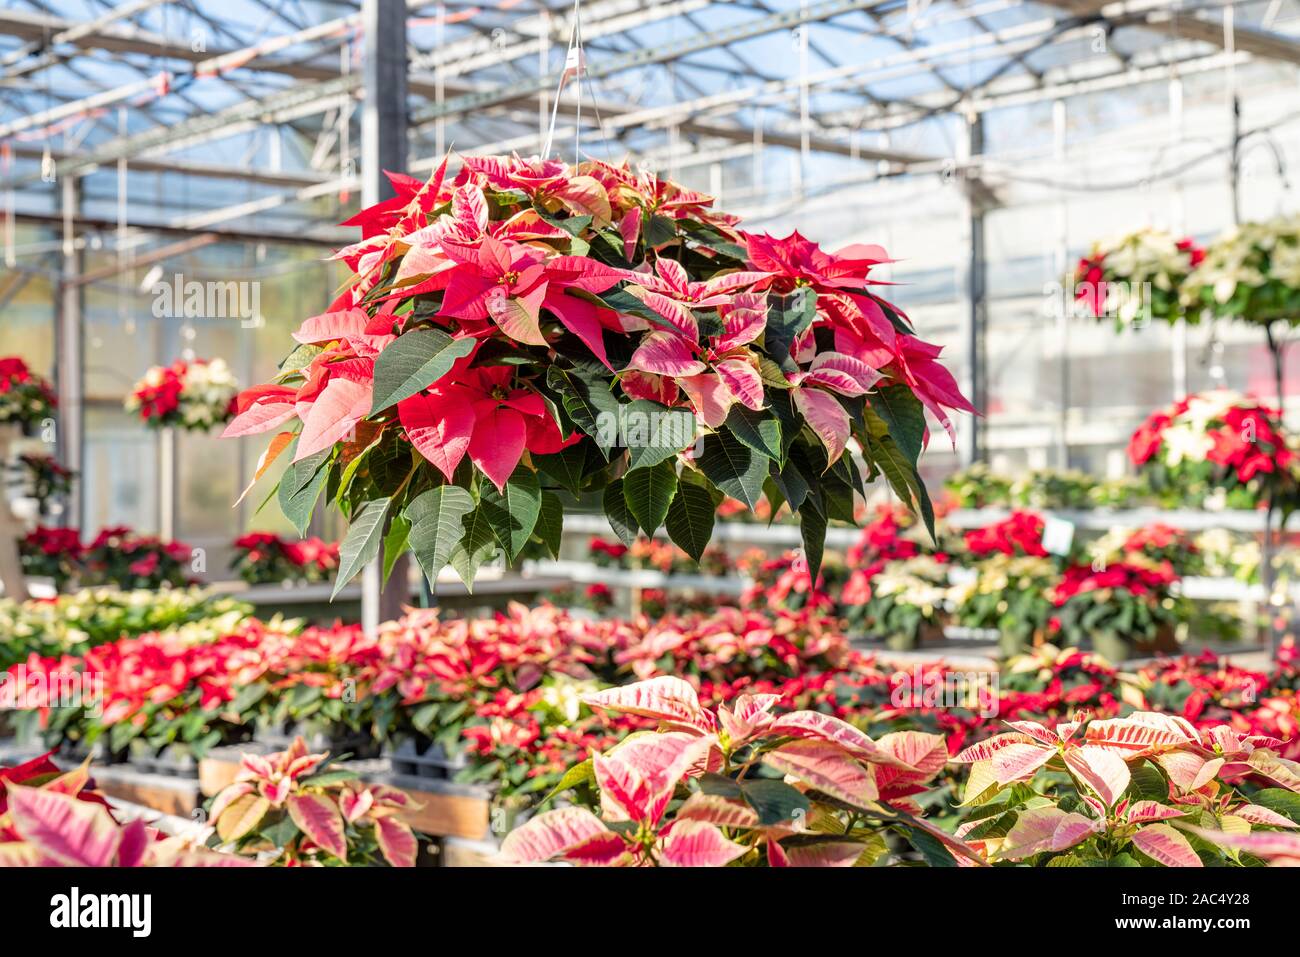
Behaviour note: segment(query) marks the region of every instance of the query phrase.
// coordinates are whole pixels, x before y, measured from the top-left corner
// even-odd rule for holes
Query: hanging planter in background
[[[880,247],[856,245],[831,255],[796,233],[782,240],[744,232],[707,197],[621,166],[493,157],[465,158],[454,182],[439,168],[428,183],[390,174],[397,196],[353,217],[364,238],[337,254],[356,274],[328,312],[305,321],[275,380],[243,392],[226,437],[280,428],[257,471],[288,449],[292,462],[279,483],[279,506],[302,533],[322,492],[352,523],[341,549],[340,587],[383,548],[385,567],[408,548],[431,579],[449,563],[468,585],[481,563],[500,549],[513,561],[529,544],[557,552],[566,495],[600,495],[612,529],[626,542],[664,526],[672,540],[697,560],[712,536],[715,511],[724,497],[798,512],[810,571],[815,577],[829,520],[854,521],[854,495],[881,472],[902,499],[932,521],[932,507],[915,465],[928,436],[924,408],[952,431],[945,409],[972,410],[933,346],[920,340],[901,311],[872,292],[871,268],[888,260]],[[845,450],[851,438],[860,443],[865,471]]]
[[[1257,325],[1264,329],[1272,361],[1277,402],[1284,413],[1285,395],[1284,351],[1286,330],[1300,323],[1300,213],[1259,223],[1247,223],[1231,228],[1207,248],[1205,259],[1186,281],[1183,295],[1186,303],[1209,309],[1213,315]]]
[[[238,383],[225,360],[219,358],[211,360],[178,360],[167,366],[152,367],[133,387],[124,404],[127,411],[137,413],[147,426],[158,429],[173,427],[188,431],[207,432],[216,425],[228,422],[233,415],[235,397],[238,391]]]
[[[9,356],[0,359],[0,476],[7,472],[12,447],[18,440],[19,434],[32,435],[41,423],[52,423],[56,401],[54,391],[43,378],[33,373],[21,357]],[[22,528],[10,508],[7,494],[0,490],[0,580],[7,596],[21,601],[28,597],[27,586],[20,559],[17,541],[22,533]]]
[[[1185,318],[1196,321],[1198,313],[1186,314],[1181,297],[1181,285],[1204,258],[1205,252],[1189,238],[1178,239],[1166,232],[1147,227],[1113,239],[1094,243],[1088,255],[1080,260],[1073,275],[1073,295],[1090,316],[1099,320],[1113,319],[1117,332],[1129,328],[1137,328],[1156,320],[1171,324]]]
[[[1293,326],[1300,322],[1300,214],[1257,223],[1246,223],[1228,230],[1206,249],[1204,258],[1183,286],[1186,304],[1209,309],[1214,315],[1265,326],[1278,321]]]

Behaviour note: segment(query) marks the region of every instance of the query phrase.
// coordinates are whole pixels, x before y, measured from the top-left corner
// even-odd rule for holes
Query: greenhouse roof
[[[428,173],[447,148],[535,155],[553,127],[557,153],[623,158],[672,172],[786,150],[823,160],[868,161],[883,175],[936,170],[957,154],[950,118],[1261,60],[1300,64],[1296,0],[1239,3],[976,0],[586,0],[578,5],[532,0],[408,2],[409,172]],[[134,225],[161,234],[197,233],[332,243],[347,235],[335,226],[357,203],[364,22],[361,4],[331,0],[125,0],[11,0],[0,8],[0,170],[21,217],[57,221],[58,191],[43,185],[70,176],[84,180],[79,216],[89,228]],[[555,99],[573,37],[576,8],[586,70]]]

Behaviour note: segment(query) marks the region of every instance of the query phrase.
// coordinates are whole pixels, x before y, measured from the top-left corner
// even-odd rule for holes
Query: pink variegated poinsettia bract
[[[984,862],[964,844],[924,820],[912,795],[924,792],[948,761],[943,737],[916,731],[894,732],[875,740],[845,721],[817,711],[777,712],[778,694],[743,694],[712,711],[703,707],[690,683],[673,676],[663,676],[589,695],[585,700],[596,709],[658,720],[660,730],[635,732],[582,765],[586,774],[570,773],[561,787],[586,777],[599,792],[595,810],[579,805],[543,812],[506,837],[500,856],[509,863],[538,863],[550,860],[601,866],[846,866],[874,862],[888,854],[882,830],[894,826],[912,839],[934,843],[939,855],[978,865]]]
[[[1089,720],[1086,714],[1051,729],[1036,721],[1007,721],[1010,729],[964,749],[952,759],[971,766],[963,804],[975,806],[956,832],[990,861],[1045,863],[1058,856],[1073,865],[1107,862],[1185,867],[1253,863],[1241,854],[1280,847],[1275,857],[1289,859],[1284,847],[1295,847],[1295,838],[1283,832],[1299,830],[1300,765],[1276,754],[1285,742],[1265,735],[1243,734],[1224,724],[1199,730],[1181,716],[1135,711],[1126,717]],[[1076,793],[1076,808],[1065,808],[1060,800],[1042,800],[1033,789],[1023,789],[1043,770],[1065,772]],[[1225,778],[1246,774],[1275,787],[1240,794]],[[1250,832],[1252,841],[1235,840]]]
[[[725,493],[750,507],[787,505],[801,516],[815,566],[827,520],[853,520],[853,494],[882,471],[905,501],[929,508],[915,460],[928,437],[925,409],[952,433],[949,410],[974,411],[938,358],[941,349],[918,338],[902,311],[875,293],[874,267],[889,260],[880,247],[858,244],[830,254],[796,232],[782,239],[746,232],[706,196],[623,167],[592,160],[575,165],[515,157],[464,157],[454,178],[443,163],[427,182],[390,173],[395,196],[349,219],[363,237],[336,255],[354,274],[326,313],[307,319],[293,335],[299,344],[272,381],[243,392],[227,437],[279,430],[258,467],[259,477],[286,450],[293,461],[278,486],[281,508],[302,529],[322,491],[353,521],[339,576],[344,581],[378,551],[412,550],[428,575],[449,562],[467,580],[498,547],[514,558],[530,543],[554,552],[563,509],[557,492],[601,493],[614,530],[626,539],[661,526],[696,559],[711,535],[714,511]],[[861,458],[843,454],[856,439]]]

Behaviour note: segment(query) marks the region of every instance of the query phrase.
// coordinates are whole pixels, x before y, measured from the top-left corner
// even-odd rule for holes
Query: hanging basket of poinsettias
[[[1182,290],[1184,301],[1189,308],[1208,308],[1213,315],[1265,326],[1273,324],[1300,325],[1300,213],[1266,221],[1241,224],[1226,231],[1208,247],[1203,259],[1185,281]]]
[[[1074,299],[1087,314],[1096,320],[1113,320],[1117,332],[1147,324],[1154,319],[1171,324],[1185,318],[1195,322],[1199,313],[1186,311],[1180,299],[1181,286],[1204,258],[1205,252],[1190,238],[1180,238],[1149,226],[1115,238],[1094,243],[1088,254],[1079,261],[1072,276]]]
[[[1169,507],[1192,506],[1213,509],[1255,509],[1273,502],[1288,517],[1300,501],[1300,457],[1284,433],[1278,412],[1250,397],[1228,390],[1216,390],[1192,395],[1150,415],[1131,435],[1128,450],[1131,461],[1146,475],[1157,494]]]
[[[194,432],[206,432],[216,425],[228,422],[232,418],[238,383],[226,362],[219,358],[213,360],[191,359],[178,359],[170,365],[152,367],[134,386],[124,401],[126,411],[137,413],[146,426],[156,429],[175,427]]]
[[[0,426],[11,423],[26,432],[30,432],[38,425],[53,416],[56,400],[55,393],[47,381],[31,371],[24,360],[15,356],[0,357]]]
[[[951,431],[945,408],[971,411],[933,346],[918,339],[902,312],[871,292],[870,269],[886,259],[879,247],[856,245],[832,255],[795,233],[784,240],[742,232],[735,217],[711,209],[712,198],[628,169],[590,160],[573,167],[557,161],[465,157],[453,181],[442,164],[428,182],[390,175],[397,195],[353,217],[364,238],[337,254],[356,274],[328,312],[305,321],[275,380],[242,393],[227,437],[280,428],[258,470],[282,453],[293,459],[277,487],[280,508],[302,530],[322,493],[351,519],[341,550],[340,586],[383,549],[387,566],[407,547],[430,578],[449,563],[467,583],[498,548],[513,560],[529,544],[557,551],[565,496],[600,495],[613,530],[626,541],[664,526],[672,540],[697,559],[711,537],[716,506],[728,495],[754,508],[762,498],[798,512],[812,574],[819,566],[827,521],[853,521],[853,494],[881,472],[900,496],[929,517],[931,507],[915,465],[927,437],[924,407]],[[861,445],[861,463],[844,451],[851,438]]]

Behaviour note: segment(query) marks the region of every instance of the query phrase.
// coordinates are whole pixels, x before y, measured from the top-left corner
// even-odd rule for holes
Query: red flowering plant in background
[[[866,522],[857,541],[848,550],[843,561],[832,558],[823,564],[814,589],[810,585],[807,562],[802,552],[792,551],[776,558],[756,557],[745,561],[755,584],[742,595],[742,604],[748,606],[795,610],[810,608],[833,614],[843,614],[842,606],[858,605],[870,599],[870,582],[889,562],[904,561],[932,552],[916,533],[917,527],[907,512],[895,506],[886,505],[876,508],[873,518]]]
[[[741,606],[763,609],[800,611],[806,609],[831,614],[836,606],[833,596],[844,576],[843,566],[832,560],[823,565],[814,583],[808,572],[807,563],[800,552],[789,551],[775,558],[752,558],[745,563],[754,582],[740,595]]]
[[[19,551],[24,573],[30,576],[53,578],[56,588],[61,589],[78,574],[83,550],[78,530],[37,525],[19,541]]]
[[[380,644],[356,626],[296,631],[297,623],[275,620],[265,623],[235,615],[235,623],[215,630],[204,620],[97,645],[78,655],[44,657],[34,654],[10,669],[14,679],[0,696],[0,709],[18,709],[39,719],[39,732],[50,747],[69,743],[83,750],[101,742],[110,755],[122,757],[129,748],[147,747],[152,753],[174,744],[199,757],[210,747],[247,740],[255,726],[314,722],[355,730],[370,729],[381,702],[354,690],[380,673],[384,659]],[[80,676],[78,701],[58,692]]]
[[[18,456],[15,469],[22,483],[24,493],[37,501],[39,514],[45,516],[53,514],[55,504],[64,503],[71,492],[76,472],[63,467],[53,455],[24,453]]]
[[[102,529],[88,545],[82,543],[78,529],[38,526],[20,540],[19,547],[24,569],[30,575],[53,577],[59,589],[75,578],[80,585],[113,585],[123,589],[154,589],[165,586],[182,586],[193,582],[188,573],[193,550],[189,545],[178,542],[164,542],[156,537],[138,535],[125,525]]]
[[[547,594],[546,600],[561,607],[585,609],[597,614],[604,614],[614,607],[615,595],[612,589],[603,583],[596,582],[581,586],[567,585],[554,589]]]
[[[1073,296],[1094,319],[1112,318],[1118,331],[1157,319],[1170,323],[1185,319],[1195,322],[1199,316],[1186,310],[1180,299],[1181,287],[1189,275],[1205,259],[1205,251],[1189,238],[1177,239],[1168,233],[1152,228],[1143,228],[1118,238],[1094,244],[1088,255],[1080,260],[1072,276]]]
[[[625,567],[625,559],[629,551],[628,546],[616,541],[611,541],[598,536],[594,536],[589,539],[587,547],[588,555],[591,562],[599,567]]]
[[[55,393],[46,380],[32,372],[22,358],[14,356],[0,357],[0,425],[14,423],[20,426],[25,432],[42,422],[53,417],[56,401]]]
[[[808,610],[797,612],[781,610],[770,614],[725,607],[707,615],[690,615],[652,623],[643,629],[610,631],[608,658],[616,670],[604,673],[613,681],[621,684],[626,673],[642,679],[658,674],[674,674],[701,681],[732,682],[745,678],[778,679],[839,670],[849,657],[848,641],[833,621]]]
[[[151,428],[175,427],[202,432],[229,421],[234,413],[235,397],[238,391],[237,381],[225,361],[221,358],[210,360],[177,360],[169,366],[152,367],[133,387],[124,404],[127,411],[137,413],[142,421]]]
[[[1300,456],[1289,446],[1277,411],[1241,394],[1226,389],[1192,395],[1148,417],[1133,434],[1127,447],[1131,461],[1150,478],[1151,484],[1167,504],[1253,509],[1273,502],[1287,514],[1295,507],[1300,487]]]
[[[188,574],[193,554],[191,546],[181,542],[165,542],[155,536],[139,535],[123,525],[102,529],[84,549],[81,556],[83,584],[97,583],[112,584],[124,589],[143,588],[157,588],[167,585],[177,587],[192,583],[194,579]]]
[[[350,518],[337,582],[347,582],[382,546],[389,559],[408,547],[430,577],[449,563],[466,582],[499,549],[512,561],[531,540],[556,554],[563,510],[560,493],[600,493],[613,529],[625,543],[665,525],[670,539],[697,560],[711,537],[716,507],[726,494],[754,508],[785,505],[800,514],[812,572],[819,566],[827,521],[853,521],[853,495],[882,470],[903,500],[930,513],[915,463],[927,438],[923,408],[952,430],[946,409],[972,410],[932,346],[917,339],[902,312],[872,292],[871,269],[887,259],[878,247],[855,246],[830,255],[796,233],[784,239],[746,234],[706,196],[597,160],[577,165],[509,157],[464,157],[454,179],[442,164],[427,183],[391,175],[396,196],[353,217],[363,238],[336,254],[356,275],[327,313],[308,319],[294,335],[299,344],[273,381],[242,393],[227,437],[280,429],[258,471],[288,449],[292,461],[277,487],[281,510],[303,531],[321,492]],[[844,449],[852,438],[861,446],[866,475]]]
[[[1300,646],[1293,635],[1287,635],[1280,641],[1276,652],[1272,680],[1273,686],[1295,690],[1300,690]]]
[[[1200,730],[1226,724],[1242,735],[1259,735],[1279,739],[1285,743],[1276,749],[1281,756],[1293,760],[1300,756],[1300,713],[1295,692],[1278,671],[1271,675],[1234,665],[1206,650],[1198,655],[1158,659],[1123,677],[1120,693],[1126,703],[1142,710],[1157,710],[1184,718]]]
[[[250,862],[193,847],[184,837],[168,837],[139,819],[121,826],[104,797],[93,788],[86,765],[63,773],[45,754],[13,768],[0,767],[0,867],[34,867],[247,866]]]
[[[652,619],[656,619],[671,615],[702,614],[712,613],[723,607],[731,607],[731,601],[729,596],[716,595],[705,592],[672,588],[645,588],[640,591],[640,614]]]
[[[1198,549],[1186,532],[1161,523],[1155,523],[1132,531],[1124,541],[1123,547],[1126,552],[1139,552],[1156,561],[1168,561],[1183,573],[1189,573],[1195,561]]]
[[[1042,545],[1044,522],[1041,517],[1031,512],[1014,511],[1007,518],[984,527],[965,531],[963,538],[967,551],[977,558],[985,558],[995,553],[1012,557],[1025,556],[1044,558],[1049,554]]]
[[[241,579],[251,584],[290,582],[319,582],[328,580],[339,565],[339,546],[313,537],[296,542],[268,532],[252,532],[239,537],[233,544],[236,553],[229,567],[238,573]]]
[[[1185,599],[1174,595],[1172,587],[1179,579],[1168,561],[1155,561],[1136,553],[1121,562],[1070,565],[1052,591],[1051,599],[1055,609],[1048,628],[1055,643],[1068,647],[1093,647],[1112,661],[1120,661],[1136,653],[1169,652],[1177,649],[1177,626],[1190,618]]]
[[[1123,687],[1118,669],[1097,653],[1070,647],[1043,644],[1008,659],[1001,668],[999,689],[1001,693],[1000,714],[1006,718],[1036,717],[1065,722],[1077,712],[1086,712],[1095,717],[1116,716],[1122,708]]]

